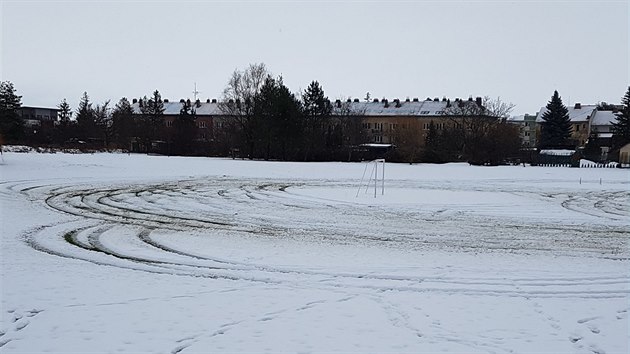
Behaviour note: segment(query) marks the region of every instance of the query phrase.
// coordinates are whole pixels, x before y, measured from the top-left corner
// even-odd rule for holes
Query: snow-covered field
[[[386,164],[385,195],[359,187],[365,164],[355,163],[291,163],[115,154],[65,154],[5,153],[0,167],[1,237],[1,307],[0,352],[139,352],[162,353],[223,352],[338,352],[629,353],[630,248],[630,176],[628,170],[527,167],[475,167],[462,164],[434,165]]]

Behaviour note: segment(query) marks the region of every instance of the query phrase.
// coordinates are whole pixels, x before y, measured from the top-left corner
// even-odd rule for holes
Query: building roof
[[[353,112],[357,112],[369,116],[436,116],[443,115],[447,107],[448,101],[430,101],[412,101],[408,102],[404,101],[388,101],[388,107],[385,107],[385,102],[341,102],[343,108],[348,106]],[[333,112],[338,110],[336,103],[333,101]]]
[[[358,102],[354,101],[350,102],[332,102],[333,114],[341,114],[342,110],[346,109],[359,114],[369,116],[414,116],[418,117],[429,116],[440,116],[445,114],[449,104],[455,105],[458,103],[443,100],[437,101],[431,100],[419,101],[394,100],[388,101],[387,108],[384,101],[374,102]],[[212,115],[217,116],[224,115],[220,108],[219,103],[213,102],[201,102],[197,105],[193,102],[192,106],[195,110],[197,115]],[[165,110],[163,115],[178,115],[184,103],[178,102],[163,102]],[[138,103],[133,103],[132,106],[135,113],[141,113]],[[475,102],[462,100],[466,104],[475,104]]]
[[[595,111],[597,107],[596,105],[580,105],[580,108],[575,108],[579,105],[577,104],[572,107],[567,107],[570,121],[574,123],[581,122],[587,122],[591,118]],[[542,122],[542,115],[547,111],[547,107],[542,107],[537,115],[536,122]]]
[[[218,103],[206,102],[200,102],[198,107],[193,101],[192,107],[195,111],[197,115],[224,115],[219,108]],[[184,103],[178,102],[163,102],[164,108],[164,115],[179,115],[182,107]],[[141,113],[138,102],[131,105],[135,113]]]
[[[616,121],[616,116],[614,112],[612,111],[596,111],[594,115],[591,120],[591,126],[608,126],[612,125],[612,123]]]

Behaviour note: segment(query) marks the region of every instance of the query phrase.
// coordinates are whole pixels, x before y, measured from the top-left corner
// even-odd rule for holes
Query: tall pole
[[[385,170],[385,160],[382,160],[382,195],[384,195],[384,186]]]
[[[194,84],[194,91],[192,92],[194,95],[194,100],[196,103],[197,99],[197,94],[200,93],[197,89],[196,85],[196,81]]]
[[[377,189],[378,171],[378,161],[375,161],[375,166],[374,183],[374,196],[376,199],[377,193]]]

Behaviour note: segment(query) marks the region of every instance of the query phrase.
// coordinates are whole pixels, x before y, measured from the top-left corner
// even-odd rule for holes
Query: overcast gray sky
[[[304,89],[313,79],[320,82],[329,98],[352,97],[363,98],[368,91],[372,97],[405,98],[491,96],[516,104],[513,114],[534,113],[549,100],[554,90],[558,90],[565,103],[619,102],[629,84],[629,8],[627,0],[607,1],[497,1],[178,1],[55,1],[1,0],[2,35],[1,78],[13,82],[25,105],[56,106],[64,97],[75,108],[84,90],[98,103],[110,98],[114,104],[122,97],[141,97],[158,88],[164,97],[173,100],[191,96],[196,81],[201,98],[219,98],[231,73],[252,63],[264,62],[274,75],[282,75],[285,83],[294,92]]]

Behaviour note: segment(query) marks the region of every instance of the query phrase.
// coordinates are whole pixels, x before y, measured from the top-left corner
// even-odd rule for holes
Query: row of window
[[[205,121],[200,121],[196,123],[196,126],[199,128],[207,128],[206,123]],[[173,127],[173,121],[171,120],[167,120],[166,122],[165,120],[165,125],[170,128]],[[219,126],[218,123],[217,126]]]

